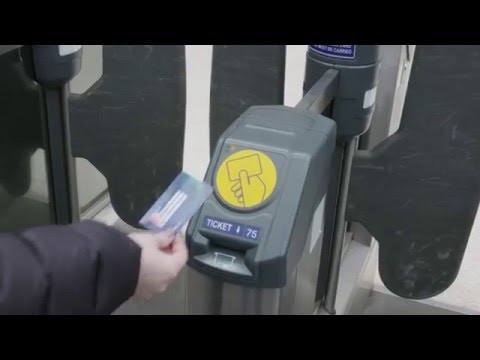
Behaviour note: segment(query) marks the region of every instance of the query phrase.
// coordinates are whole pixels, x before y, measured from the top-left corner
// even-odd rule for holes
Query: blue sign
[[[246,225],[207,216],[203,219],[203,228],[226,234],[243,238],[250,240],[258,240],[260,235],[260,229],[257,227]]]
[[[310,45],[310,48],[315,52],[328,57],[352,60],[355,58],[356,52],[356,45]]]

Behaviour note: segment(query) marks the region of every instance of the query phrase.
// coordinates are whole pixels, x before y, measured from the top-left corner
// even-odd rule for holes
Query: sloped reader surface
[[[384,284],[394,293],[404,298],[420,299],[432,297],[444,291],[454,282],[461,264],[480,200],[480,46],[418,46],[415,57],[400,130],[394,135],[370,152],[361,152],[354,158],[347,214],[347,220],[362,223],[379,242],[379,271]]]
[[[83,95],[71,95],[70,106],[70,114],[73,155],[86,158],[107,178],[112,205],[120,217],[130,225],[137,227],[140,218],[174,179],[182,169],[185,120],[186,85],[185,74],[185,50],[183,45],[123,45],[119,46],[104,46],[104,72],[102,78]]]

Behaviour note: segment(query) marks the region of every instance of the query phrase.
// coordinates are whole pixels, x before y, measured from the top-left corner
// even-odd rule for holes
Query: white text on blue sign
[[[310,45],[310,48],[315,52],[325,56],[330,57],[346,59],[353,60],[355,57],[356,49],[356,45]]]
[[[251,240],[258,240],[260,233],[260,229],[257,227],[236,223],[229,221],[224,220],[206,216],[203,222],[203,228],[208,229],[227,234]]]

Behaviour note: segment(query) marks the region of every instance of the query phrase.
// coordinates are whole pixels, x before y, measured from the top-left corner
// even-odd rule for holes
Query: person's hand
[[[179,234],[175,234],[172,232],[165,232],[161,233],[133,233],[128,236],[142,248],[141,256],[139,276],[136,290],[134,295],[134,299],[139,300],[147,300],[157,293],[161,293],[165,291],[170,284],[174,281],[186,263],[188,254],[183,237]]]

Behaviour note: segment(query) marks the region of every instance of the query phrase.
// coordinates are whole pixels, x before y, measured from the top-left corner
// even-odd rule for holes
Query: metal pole
[[[310,45],[308,50],[304,89],[309,90],[321,76],[332,69],[340,71],[338,88],[331,107],[326,110],[324,115],[333,119],[337,124],[337,145],[335,153],[332,159],[332,167],[325,211],[325,226],[319,272],[316,298],[334,314],[335,308],[336,288],[337,284],[343,247],[343,240],[347,226],[344,218],[353,153],[358,142],[357,138],[368,130],[370,123],[375,101],[381,57],[381,45]]]
[[[46,152],[49,171],[49,182],[50,194],[53,198],[54,213],[57,224],[69,224],[80,219],[74,159],[71,153],[71,148],[69,122],[68,101],[69,92],[68,87],[69,83],[81,70],[82,45],[32,45],[32,54],[34,69],[34,79],[41,85],[45,103],[45,126],[47,137]]]
[[[73,222],[78,221],[80,217],[79,210],[75,165],[74,159],[71,154],[68,107],[68,85],[64,85],[58,89],[46,88],[44,91],[44,95],[46,107],[46,122],[48,137],[47,144],[47,157],[50,170],[50,191],[53,198],[55,216],[57,224],[69,224]]]
[[[335,306],[337,289],[345,234],[347,224],[345,220],[345,214],[346,210],[351,171],[351,167],[357,146],[358,137],[356,137],[346,142],[342,167],[340,178],[339,197],[335,215],[334,237],[332,247],[332,254],[329,273],[327,283],[327,291],[324,303],[324,307],[327,312],[331,314],[335,314]]]

